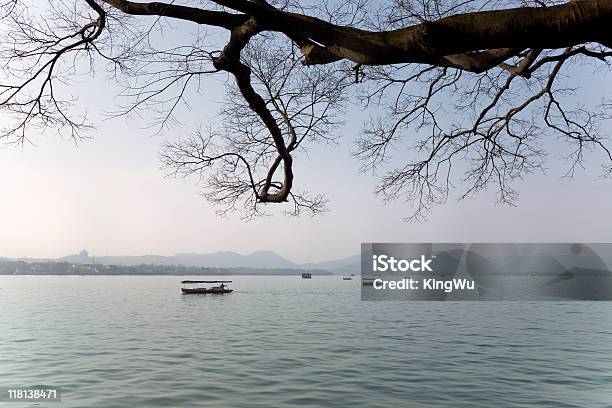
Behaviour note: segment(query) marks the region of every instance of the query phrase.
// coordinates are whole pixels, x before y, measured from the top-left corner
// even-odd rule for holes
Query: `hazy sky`
[[[354,106],[341,144],[332,148],[326,146],[311,150],[308,161],[303,156],[296,162],[296,185],[316,188],[329,196],[331,212],[317,217],[288,218],[280,214],[244,223],[238,214],[225,218],[216,217],[214,208],[199,196],[195,179],[180,180],[163,178],[158,159],[159,144],[165,139],[139,127],[139,123],[118,119],[98,123],[93,139],[78,146],[52,135],[33,135],[37,146],[0,148],[0,257],[57,257],[87,249],[93,255],[128,255],[151,254],[171,255],[180,252],[207,252],[226,250],[248,253],[257,250],[272,250],[296,262],[319,261],[352,255],[358,252],[360,242],[396,242],[571,241],[595,242],[612,241],[612,181],[599,179],[599,161],[572,180],[560,179],[562,172],[551,157],[551,175],[530,177],[520,185],[521,197],[517,207],[496,206],[494,193],[481,194],[474,199],[460,202],[450,201],[446,206],[437,208],[425,223],[406,223],[401,219],[412,211],[402,201],[386,206],[371,193],[377,179],[358,173],[359,164],[349,155],[351,143],[360,127],[358,106]],[[113,107],[112,97],[118,92],[101,78],[94,80],[84,77],[73,91],[92,114]],[[215,113],[215,104],[224,97],[215,84],[191,111],[191,122],[204,122]],[[610,81],[596,84],[604,94],[611,90]],[[172,136],[189,131],[189,127],[173,129]]]

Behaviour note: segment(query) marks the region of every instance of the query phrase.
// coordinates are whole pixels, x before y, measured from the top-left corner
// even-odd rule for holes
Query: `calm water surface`
[[[612,407],[612,302],[360,302],[359,280],[342,281],[340,277],[314,277],[311,281],[295,277],[233,277],[235,293],[220,296],[180,294],[180,277],[0,276],[0,386],[43,384],[62,387],[62,403],[37,405],[54,407],[412,407]],[[5,403],[8,407],[36,405]]]

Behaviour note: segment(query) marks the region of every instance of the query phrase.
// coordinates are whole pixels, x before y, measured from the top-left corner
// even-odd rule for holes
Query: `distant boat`
[[[311,273],[302,273],[302,275],[301,275],[303,279],[311,279],[312,277]]]
[[[352,277],[350,276],[345,276],[341,278],[344,280],[352,280]]]
[[[234,292],[227,285],[233,281],[201,281],[185,280],[181,282],[183,286],[181,290],[183,294],[222,294]],[[202,284],[218,284],[218,286],[207,287],[197,286]]]
[[[370,279],[362,278],[362,285],[365,286],[373,286],[374,280],[375,279]]]

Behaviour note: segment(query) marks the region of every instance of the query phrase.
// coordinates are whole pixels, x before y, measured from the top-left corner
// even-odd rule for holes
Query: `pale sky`
[[[141,123],[122,119],[99,122],[92,139],[77,146],[53,135],[32,135],[38,146],[0,148],[0,257],[59,257],[86,249],[94,256],[155,254],[170,255],[181,252],[203,253],[224,250],[248,253],[257,250],[271,250],[296,262],[315,262],[358,254],[360,242],[612,242],[612,181],[599,178],[601,161],[595,163],[571,180],[561,179],[562,169],[554,156],[549,160],[550,176],[530,176],[520,187],[521,196],[517,207],[497,206],[493,192],[479,195],[474,199],[458,202],[451,199],[448,204],[435,210],[425,223],[406,223],[401,220],[412,211],[406,203],[384,204],[371,193],[377,179],[358,173],[359,163],[349,155],[351,143],[361,126],[359,108],[356,104],[350,113],[342,143],[336,147],[323,146],[310,150],[309,161],[302,157],[296,163],[296,184],[327,194],[331,201],[329,213],[315,217],[289,218],[280,214],[247,222],[242,221],[239,214],[224,218],[216,217],[214,208],[199,196],[194,180],[164,179],[158,158],[159,146],[164,139],[140,127]],[[101,79],[84,77],[72,91],[93,116],[113,108],[113,97],[119,90]],[[224,98],[217,85],[213,85],[205,97],[197,101],[187,121],[205,123],[216,111],[215,104]],[[610,81],[596,83],[598,90],[605,94],[611,90]],[[189,133],[189,126],[175,129],[172,134]]]

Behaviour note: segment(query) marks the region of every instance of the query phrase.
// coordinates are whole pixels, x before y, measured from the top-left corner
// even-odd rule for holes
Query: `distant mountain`
[[[85,264],[92,264],[94,263],[106,265],[121,265],[130,266],[144,264],[167,265],[181,265],[177,261],[169,257],[154,255],[132,256],[107,256],[93,257],[88,255],[74,254],[57,259],[58,261]]]
[[[355,255],[337,260],[328,261],[316,263],[310,263],[302,264],[301,267],[307,269],[317,269],[336,270],[343,269],[347,267],[351,268],[355,266],[355,265],[360,266],[361,257],[359,253]]]
[[[258,251],[245,255],[230,251],[223,251],[205,254],[184,253],[171,256],[148,255],[138,256],[102,256],[92,257],[85,250],[79,254],[69,255],[56,260],[71,263],[134,266],[134,265],[149,264],[166,266],[171,265],[176,265],[192,267],[243,268],[266,269],[290,269],[323,270],[330,271],[338,274],[347,273],[358,273],[360,266],[360,256],[356,255],[342,259],[315,263],[297,264],[271,251]]]
[[[178,254],[170,257],[181,265],[190,266],[230,267],[270,268],[299,268],[301,266],[282,257],[271,251],[257,251],[247,255],[243,255],[232,251],[223,251],[207,254]]]

